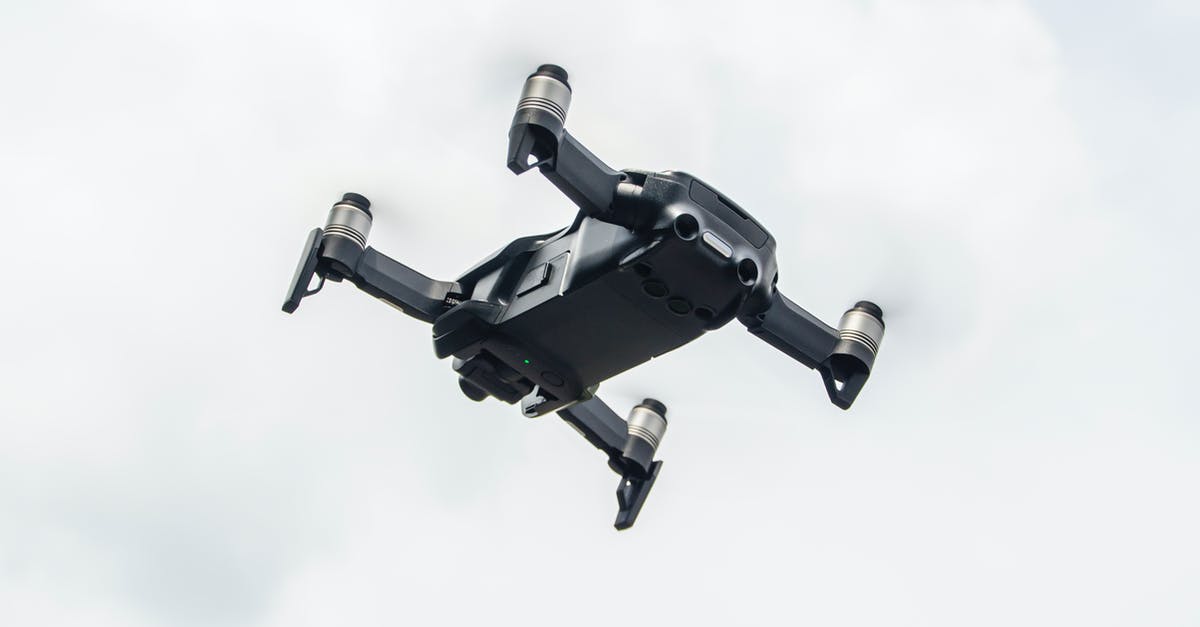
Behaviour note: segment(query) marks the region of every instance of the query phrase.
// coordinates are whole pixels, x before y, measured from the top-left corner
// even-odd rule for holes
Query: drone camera
[[[328,264],[330,269],[344,277],[351,277],[359,257],[365,249],[373,218],[370,209],[370,201],[363,196],[353,193],[348,193],[330,209],[324,230],[321,255]]]

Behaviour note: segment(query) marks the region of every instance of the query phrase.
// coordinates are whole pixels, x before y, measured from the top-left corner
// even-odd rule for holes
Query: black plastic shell
[[[517,240],[457,279],[468,298],[434,321],[434,350],[439,357],[454,356],[467,364],[465,378],[500,399],[511,403],[537,386],[547,401],[536,409],[539,416],[578,399],[587,388],[690,341],[733,320],[748,301],[769,302],[776,267],[774,239],[761,225],[702,181],[682,172],[625,172],[628,177],[642,182],[636,213],[640,218],[634,230],[581,215],[571,226],[558,233]],[[737,267],[750,262],[758,268],[757,279],[747,284]],[[493,380],[495,371],[504,370],[503,386]]]

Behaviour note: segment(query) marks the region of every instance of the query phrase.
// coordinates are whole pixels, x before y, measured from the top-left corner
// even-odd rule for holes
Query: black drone
[[[520,407],[527,418],[555,412],[607,455],[609,466],[619,475],[617,529],[629,528],[634,522],[663,464],[652,459],[667,427],[665,404],[649,398],[633,408],[625,422],[595,395],[599,383],[738,319],[750,332],[821,375],[832,403],[848,409],[867,381],[885,328],[880,307],[862,300],[844,314],[835,330],[792,302],[779,291],[774,237],[742,208],[699,179],[677,171],[612,170],[563,128],[572,94],[566,71],[556,65],[542,65],[525,82],[509,132],[507,166],[518,175],[535,167],[580,208],[572,223],[561,231],[517,239],[452,281],[435,281],[366,245],[373,218],[367,198],[350,192],[331,208],[325,227],[311,230],[282,310],[293,313],[303,298],[318,292],[326,280],[347,281],[409,315],[432,325],[434,351],[438,358],[452,357],[462,393],[478,402],[490,396]]]

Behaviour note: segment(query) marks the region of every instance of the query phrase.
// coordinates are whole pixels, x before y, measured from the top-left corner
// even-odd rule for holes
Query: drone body
[[[596,158],[563,128],[572,93],[563,69],[545,64],[527,79],[509,134],[508,168],[519,174],[536,167],[580,208],[573,223],[560,231],[517,239],[452,282],[432,280],[366,245],[372,221],[369,201],[350,193],[332,207],[326,226],[311,232],[283,309],[290,313],[328,280],[346,280],[413,317],[432,324],[435,355],[451,357],[463,393],[475,401],[493,397],[508,403],[521,403],[522,414],[532,417],[556,411],[609,457],[609,466],[619,474],[617,529],[632,525],[662,465],[652,458],[666,428],[666,406],[650,398],[634,408],[627,423],[594,396],[598,383],[737,319],[754,334],[821,374],[831,401],[848,409],[868,377],[884,330],[880,308],[864,300],[845,313],[835,331],[779,293],[774,237],[743,209],[700,180],[680,172],[615,171]],[[308,289],[314,274],[321,280],[316,289]]]

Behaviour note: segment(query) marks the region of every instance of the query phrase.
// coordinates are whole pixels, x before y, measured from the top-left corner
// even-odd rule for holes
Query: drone
[[[885,328],[881,307],[861,300],[843,314],[835,330],[787,298],[779,289],[775,238],[744,209],[702,180],[680,171],[613,170],[564,129],[572,92],[565,69],[547,63],[526,78],[509,131],[507,167],[518,175],[535,168],[579,208],[572,223],[559,231],[516,239],[451,282],[434,280],[366,245],[373,221],[370,202],[362,195],[347,192],[330,210],[324,227],[310,231],[282,309],[289,314],[328,282],[346,281],[408,315],[432,325],[434,354],[440,359],[450,357],[462,393],[475,402],[491,397],[518,406],[526,418],[555,412],[607,456],[609,467],[619,475],[617,530],[632,527],[664,463],[653,459],[667,428],[667,405],[650,397],[633,407],[625,421],[596,395],[599,383],[737,320],[757,337],[821,375],[830,401],[844,410],[851,406],[870,375]]]

